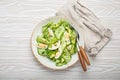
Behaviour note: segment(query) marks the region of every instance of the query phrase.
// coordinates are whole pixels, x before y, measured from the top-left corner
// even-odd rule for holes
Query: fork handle
[[[80,51],[78,51],[79,60],[83,69],[83,71],[87,71],[87,66],[86,68],[85,62]]]
[[[85,51],[82,47],[83,46],[78,47],[80,48],[80,53],[81,53],[83,58],[88,66],[90,65],[90,62],[88,57]]]

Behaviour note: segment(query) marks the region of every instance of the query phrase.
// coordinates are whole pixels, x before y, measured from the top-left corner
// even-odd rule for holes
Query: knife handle
[[[85,51],[82,47],[83,46],[78,47],[80,48],[80,52],[83,58],[88,66],[90,65],[90,62],[88,57]]]
[[[79,60],[83,69],[83,71],[87,71],[87,70],[84,60],[80,51],[78,51]]]

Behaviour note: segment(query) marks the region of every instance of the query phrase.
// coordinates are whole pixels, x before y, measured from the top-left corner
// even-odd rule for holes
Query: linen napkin
[[[85,47],[86,52],[90,55],[94,55],[94,56],[99,53],[102,48],[107,44],[110,39],[112,35],[112,34],[111,30],[107,28],[103,25],[101,23],[98,17],[96,17],[92,11],[83,5],[81,4],[79,0],[69,0],[64,6],[60,8],[56,14],[56,16],[60,16],[64,17],[68,19],[73,23],[75,23],[73,24],[77,26],[74,26],[82,29],[84,33]]]

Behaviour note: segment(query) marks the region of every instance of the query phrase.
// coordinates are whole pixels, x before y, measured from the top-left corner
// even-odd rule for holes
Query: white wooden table
[[[37,62],[33,55],[31,51],[30,44],[30,40],[31,34],[33,30],[37,24],[41,20],[50,16],[54,16],[55,12],[68,0],[0,0],[0,80],[52,80],[102,80],[120,80],[120,0],[81,0],[81,4],[82,3],[88,7],[100,18],[104,25],[109,26],[111,30],[112,28],[113,34],[112,39],[96,57],[91,57],[91,61],[92,65],[88,69],[88,71],[84,73],[81,68],[79,62],[77,63],[73,66],[65,70],[61,71],[53,71],[45,68]]]

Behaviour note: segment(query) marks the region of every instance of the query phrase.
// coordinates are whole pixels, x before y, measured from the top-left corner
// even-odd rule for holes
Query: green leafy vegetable
[[[39,55],[45,56],[55,63],[56,66],[62,66],[70,62],[71,59],[73,54],[75,54],[77,51],[77,45],[76,40],[77,34],[68,22],[64,20],[60,20],[58,23],[50,22],[49,21],[46,25],[42,26],[42,35],[38,35],[36,39],[37,44],[38,46],[37,51]]]

